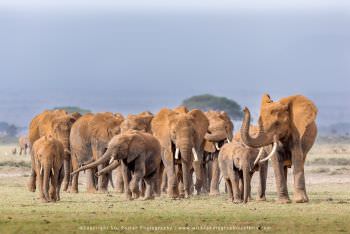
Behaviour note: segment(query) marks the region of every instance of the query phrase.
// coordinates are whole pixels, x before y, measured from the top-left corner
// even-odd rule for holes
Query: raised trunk
[[[216,131],[213,133],[206,133],[204,138],[209,141],[214,142],[218,142],[224,140],[228,137],[226,132],[224,131]]]
[[[248,201],[248,197],[249,199],[251,185],[250,184],[251,180],[251,176],[249,167],[247,167],[243,169],[243,176],[244,192],[243,199],[244,203],[247,203]]]
[[[251,119],[250,112],[247,107],[244,110],[244,118],[242,123],[241,132],[241,136],[243,143],[251,147],[257,148],[262,147],[271,143],[271,142],[268,141],[268,139],[265,134],[264,131],[262,124],[261,119],[259,119],[259,128],[258,135],[255,137],[251,137],[249,132],[250,128],[250,123]]]
[[[50,177],[51,167],[47,166],[44,167],[43,184],[43,192],[46,200],[49,201],[50,201],[49,192],[49,183]]]
[[[112,155],[112,152],[109,150],[107,150],[101,158],[96,161],[84,166],[83,166],[71,173],[71,175],[73,175],[81,171],[97,167],[99,165],[105,163],[109,160]]]

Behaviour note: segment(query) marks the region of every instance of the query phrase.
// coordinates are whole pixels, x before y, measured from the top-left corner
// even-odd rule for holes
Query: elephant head
[[[89,164],[80,168],[72,173],[73,174],[78,172],[96,167],[101,164],[106,164],[109,160],[109,165],[102,170],[98,172],[98,176],[109,172],[119,166],[121,160],[126,160],[127,164],[133,161],[138,157],[144,152],[146,151],[146,145],[143,137],[136,131],[131,130],[121,134],[113,137],[109,143],[106,151],[102,157],[96,161]]]
[[[65,114],[64,115],[58,116],[51,121],[53,132],[54,137],[62,143],[64,147],[65,155],[65,159],[69,160],[70,156],[70,144],[69,140],[70,132],[72,126],[76,120],[73,116]]]
[[[209,121],[208,131],[205,135],[206,145],[206,151],[211,152],[215,152],[216,150],[220,150],[220,148],[225,142],[225,141],[229,142],[232,140],[233,134],[233,124],[229,117],[228,116],[224,111],[219,112],[215,111],[209,111],[205,113],[205,114]]]
[[[122,133],[127,131],[130,130],[137,130],[147,132],[151,132],[151,122],[153,118],[153,114],[149,112],[142,112],[142,113],[135,115],[128,115],[121,125],[121,131]]]
[[[173,153],[175,150],[175,159],[180,159],[186,162],[189,162],[201,160],[198,156],[198,151],[201,146],[206,132],[209,124],[207,119],[203,112],[199,110],[193,110],[187,113],[183,112],[177,112],[173,111],[169,116],[169,127],[170,139],[172,147]]]
[[[255,137],[251,137],[249,133],[250,121],[250,113],[247,107],[244,110],[244,117],[241,129],[241,136],[244,143],[249,146],[254,147],[260,147],[268,145],[281,139],[285,139],[292,136],[297,139],[301,139],[309,125],[314,122],[317,114],[317,109],[313,102],[305,97],[300,95],[284,98],[276,102],[273,102],[268,94],[265,94],[262,99],[260,112],[260,116],[258,121],[259,127],[258,133]]]

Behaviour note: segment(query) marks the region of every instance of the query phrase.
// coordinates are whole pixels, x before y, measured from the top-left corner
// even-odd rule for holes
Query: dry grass
[[[172,230],[153,231],[152,233],[190,233],[192,228],[206,228],[206,233],[229,233],[236,232],[259,233],[263,232],[278,233],[323,233],[350,232],[350,166],[324,166],[320,167],[311,164],[306,167],[306,180],[310,202],[306,204],[275,204],[276,199],[273,174],[270,168],[267,189],[267,202],[253,202],[235,205],[227,201],[227,196],[223,194],[217,197],[200,196],[184,200],[170,200],[164,196],[152,201],[125,201],[123,196],[113,192],[109,194],[85,194],[84,178],[81,182],[81,193],[77,194],[62,193],[62,201],[56,203],[43,204],[37,198],[37,194],[28,192],[25,187],[29,168],[24,167],[0,166],[0,233],[83,233],[91,227],[90,233],[115,232],[111,229],[117,229],[123,233],[142,233],[151,232],[150,228],[167,228]],[[29,162],[29,156],[24,157],[8,155],[0,155],[0,163],[9,161],[22,162]],[[253,197],[256,193],[257,175],[253,179]],[[310,156],[314,158],[323,158],[323,154],[313,152]],[[292,191],[292,174],[289,172],[289,191]],[[1,154],[12,147],[0,147]],[[332,155],[332,157],[341,158],[345,155]],[[330,175],[333,171],[342,173]],[[224,228],[233,230],[219,230]]]

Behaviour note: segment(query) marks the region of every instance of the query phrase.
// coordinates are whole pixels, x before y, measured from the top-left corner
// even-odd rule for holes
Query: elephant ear
[[[133,161],[143,153],[145,152],[145,141],[143,137],[139,134],[137,133],[134,133],[130,134],[130,139],[128,147],[128,152],[127,163],[129,163]]]
[[[169,121],[169,117],[172,113],[173,112],[169,109],[165,108],[161,110],[160,111],[160,112],[156,114],[151,123],[151,130],[153,134],[160,142],[163,147],[170,145],[170,136]]]
[[[208,119],[202,111],[197,109],[194,109],[188,113],[191,117],[195,126],[196,131],[199,139],[200,141],[201,144],[203,140],[206,133],[208,129],[209,123]]]
[[[220,118],[224,120],[226,124],[225,125],[227,133],[229,136],[229,140],[232,140],[233,136],[234,125],[233,124],[230,118],[226,112],[222,111],[220,113]]]
[[[300,138],[303,136],[308,126],[315,121],[318,112],[317,108],[313,102],[304,96],[299,95],[291,98],[290,105],[290,113],[292,121],[293,126],[294,125],[298,132]],[[280,101],[283,102],[283,100]]]

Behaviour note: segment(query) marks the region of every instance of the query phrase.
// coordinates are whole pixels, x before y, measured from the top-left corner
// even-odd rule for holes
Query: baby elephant
[[[234,203],[238,203],[242,202],[242,198],[244,203],[248,202],[249,197],[251,188],[251,179],[254,172],[259,169],[259,163],[268,160],[276,152],[276,148],[275,144],[269,155],[263,159],[261,159],[264,153],[264,148],[258,149],[249,147],[238,141],[234,140],[232,142],[224,145],[221,149],[218,157],[219,165],[220,169],[225,180],[228,191],[230,197]]]
[[[54,202],[60,200],[60,189],[64,174],[63,166],[64,148],[61,142],[50,136],[44,136],[34,142],[32,150],[33,155],[36,174],[41,176],[37,176],[37,187],[39,187],[40,197],[43,202],[48,202],[52,201]]]
[[[144,200],[155,198],[153,194],[159,171],[159,167],[161,162],[161,149],[159,141],[152,135],[148,133],[131,130],[113,137],[109,142],[108,147],[104,155],[98,160],[80,168],[73,173],[88,169],[107,162],[110,161],[110,164],[102,170],[98,172],[98,176],[109,172],[122,164],[123,177],[124,181],[124,189],[126,192],[127,199],[138,198],[140,193],[139,188],[140,181],[144,180],[146,187]]]

